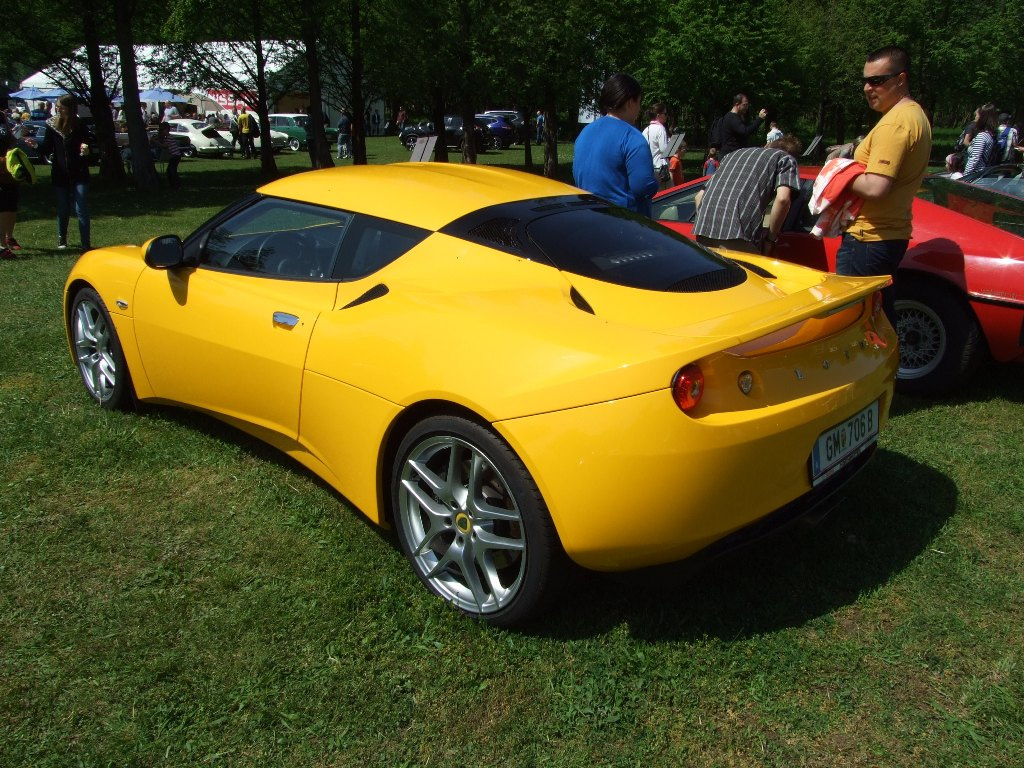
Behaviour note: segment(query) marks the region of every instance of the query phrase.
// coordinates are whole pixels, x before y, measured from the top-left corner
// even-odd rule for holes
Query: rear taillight
[[[684,412],[689,412],[698,405],[702,397],[704,389],[704,377],[700,368],[695,364],[690,364],[678,370],[673,378],[671,387],[673,399],[678,407]]]

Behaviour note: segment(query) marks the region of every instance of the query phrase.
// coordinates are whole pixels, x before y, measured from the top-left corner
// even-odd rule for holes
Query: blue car
[[[484,130],[485,144],[488,149],[494,149],[498,150],[508,148],[517,141],[517,131],[503,116],[490,114],[477,114],[475,118],[478,125]]]

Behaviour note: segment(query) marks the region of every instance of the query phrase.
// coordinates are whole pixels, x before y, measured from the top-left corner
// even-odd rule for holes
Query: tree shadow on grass
[[[957,488],[945,475],[894,452],[879,450],[869,465],[842,492],[845,498],[821,524],[813,528],[795,528],[723,556],[695,572],[684,564],[618,576],[585,573],[568,599],[564,599],[534,631],[541,635],[558,638],[578,638],[601,634],[625,622],[635,636],[652,641],[713,637],[728,640],[800,625],[854,602],[859,595],[883,585],[926,549],[956,508]]]

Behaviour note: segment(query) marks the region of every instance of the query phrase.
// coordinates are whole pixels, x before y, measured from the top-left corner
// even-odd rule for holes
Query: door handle
[[[299,317],[286,312],[276,311],[273,315],[273,323],[275,327],[280,327],[291,328],[297,325],[299,321]]]

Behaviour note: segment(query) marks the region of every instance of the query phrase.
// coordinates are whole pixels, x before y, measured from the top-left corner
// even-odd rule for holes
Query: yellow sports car
[[[561,585],[567,557],[590,570],[628,570],[716,552],[814,508],[868,460],[889,411],[898,356],[895,335],[881,309],[880,291],[889,278],[846,278],[745,254],[726,259],[657,224],[564,184],[514,171],[464,165],[406,163],[318,170],[274,181],[224,211],[187,238],[163,235],[142,245],[98,249],[82,255],[67,280],[64,309],[71,351],[88,393],[105,408],[130,406],[136,400],[181,405],[207,412],[271,443],[325,479],[373,521],[394,527],[399,544],[425,586],[458,609],[506,627],[535,615]]]

